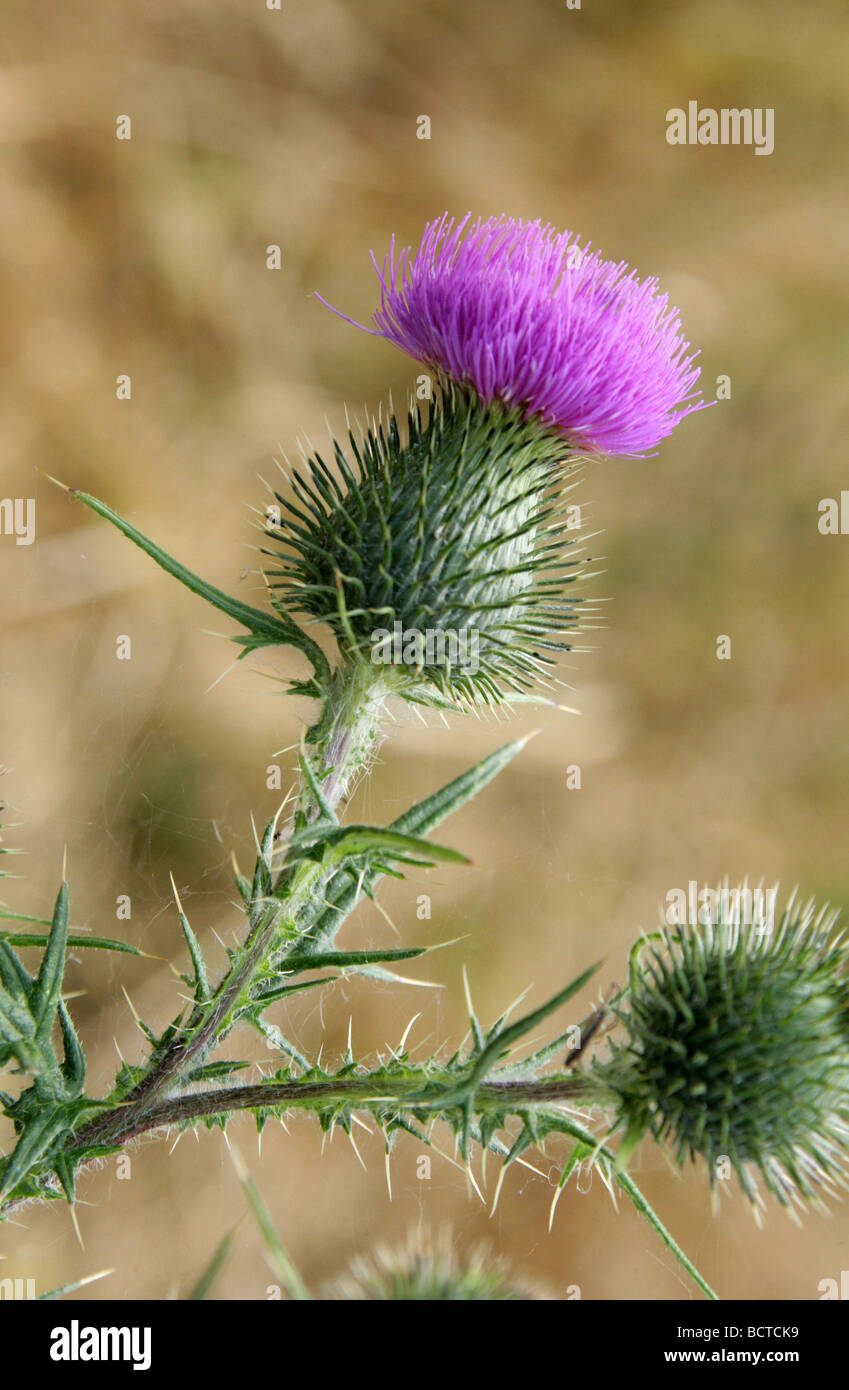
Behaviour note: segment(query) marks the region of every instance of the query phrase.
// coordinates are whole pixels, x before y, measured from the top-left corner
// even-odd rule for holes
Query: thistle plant
[[[107,1096],[88,1095],[83,1051],[61,990],[69,945],[133,952],[132,944],[72,934],[67,883],[46,920],[20,919],[0,936],[0,1061],[24,1078],[17,1095],[0,1094],[16,1140],[0,1164],[0,1215],[33,1200],[75,1200],[79,1175],[142,1135],[225,1125],[236,1112],[249,1112],[258,1128],[293,1111],[311,1111],[326,1132],[371,1115],[390,1150],[402,1132],[425,1144],[445,1126],[467,1167],[476,1148],[499,1156],[503,1173],[531,1149],[557,1145],[562,1167],[552,1206],[582,1164],[627,1195],[703,1293],[714,1294],[640,1192],[628,1167],[643,1136],[662,1145],[676,1164],[702,1158],[715,1185],[725,1158],[752,1202],[761,1202],[758,1180],[784,1204],[820,1201],[844,1182],[849,1116],[848,958],[831,913],[790,903],[776,931],[745,922],[733,904],[702,927],[677,929],[637,943],[627,986],[526,1056],[526,1042],[594,978],[593,964],[538,1008],[484,1026],[471,1010],[467,1043],[416,1061],[402,1046],[379,1057],[305,1057],[286,1032],[288,997],[353,974],[404,986],[391,967],[424,955],[423,947],[341,947],[338,933],[359,903],[406,869],[467,862],[461,851],[431,838],[449,816],[480,793],[524,748],[512,740],[384,826],[358,823],[345,810],[385,733],[387,701],[467,714],[556,694],[559,659],[591,624],[585,534],[570,525],[568,505],[587,457],[635,455],[653,448],[686,416],[702,408],[695,357],[661,288],[549,227],[501,218],[455,224],[445,216],[427,227],[417,252],[389,250],[371,330],[415,357],[433,377],[433,399],[399,419],[390,411],[291,467],[262,515],[261,576],[265,601],[254,607],[205,582],[90,493],[66,491],[123,533],[179,582],[236,622],[241,657],[265,648],[294,648],[310,667],[289,689],[314,701],[288,797],[259,837],[253,874],[235,873],[243,918],[217,978],[174,889],[191,997],[161,1034],[141,1021],[148,1053],[123,1064]],[[430,1297],[449,1266],[435,1257],[394,1294],[386,1269],[368,1274],[369,1297]],[[223,1042],[252,1032],[263,1038],[278,1062],[271,1075],[244,1080],[249,1061],[221,1057]],[[463,1297],[504,1297],[478,1270]],[[34,974],[20,956],[34,947],[42,953]]]

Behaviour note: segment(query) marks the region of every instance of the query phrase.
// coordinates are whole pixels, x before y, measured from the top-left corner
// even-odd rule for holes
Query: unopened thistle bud
[[[563,442],[555,433],[528,423],[519,412],[494,404],[485,407],[473,392],[447,384],[426,418],[417,408],[410,413],[404,440],[395,418],[358,438],[350,434],[350,457],[337,445],[334,472],[317,455],[308,460],[307,473],[293,471],[294,501],[279,497],[281,524],[268,532],[284,547],[277,566],[266,571],[274,601],[290,613],[301,612],[330,627],[345,657],[373,663],[399,695],[433,688],[443,697],[464,703],[498,703],[504,691],[527,690],[548,672],[554,651],[569,647],[565,634],[576,629],[582,600],[569,598],[572,581],[580,574],[580,538],[570,526],[563,502]]]
[[[449,1233],[444,1230],[435,1235],[424,1232],[411,1235],[405,1248],[397,1249],[381,1246],[372,1255],[355,1257],[348,1273],[330,1287],[329,1294],[334,1300],[353,1301],[510,1301],[547,1299],[549,1295],[514,1278],[504,1260],[482,1246],[464,1256],[455,1251]]]
[[[806,1199],[815,1203],[845,1184],[849,1154],[849,949],[833,932],[837,913],[790,901],[779,922],[742,921],[746,890],[718,890],[708,924],[670,929],[639,944],[634,954],[629,991],[617,1012],[628,1042],[613,1045],[610,1060],[594,1063],[594,1073],[617,1108],[617,1124],[626,1130],[620,1153],[623,1161],[646,1132],[669,1147],[679,1166],[700,1155],[708,1165],[712,1184],[733,1170],[750,1200],[758,1201],[757,1174],[784,1205]]]

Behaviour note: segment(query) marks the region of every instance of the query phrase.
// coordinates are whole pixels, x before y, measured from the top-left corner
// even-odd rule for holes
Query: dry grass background
[[[702,353],[707,394],[728,373],[733,397],[686,423],[652,460],[594,465],[582,489],[589,521],[601,528],[609,627],[567,671],[581,715],[522,715],[512,729],[543,728],[525,754],[449,830],[476,866],[394,886],[383,899],[404,941],[466,939],[424,963],[439,992],[347,984],[289,1014],[301,1048],[340,1051],[352,1012],[361,1053],[396,1040],[413,1012],[418,1047],[464,1034],[461,964],[467,962],[478,1012],[491,1018],[527,984],[535,1001],[601,955],[607,980],[621,978],[628,946],[670,887],[731,874],[796,884],[848,907],[847,539],[817,534],[817,501],[846,487],[849,35],[843,3],[585,0],[579,12],[556,0],[285,1],[277,13],[258,0],[157,0],[32,6],[13,0],[5,6],[0,102],[3,305],[0,496],[38,497],[38,540],[30,549],[0,539],[3,786],[27,876],[4,895],[20,910],[42,912],[53,895],[67,843],[75,920],[180,960],[167,874],[173,871],[203,942],[234,924],[228,855],[251,858],[250,813],[260,822],[275,806],[265,769],[297,736],[298,720],[273,681],[295,669],[284,655],[244,664],[210,689],[236,651],[205,631],[228,627],[39,475],[38,468],[98,494],[215,583],[247,594],[256,587],[250,505],[262,506],[273,453],[344,423],[344,405],[404,399],[415,368],[386,344],[354,333],[312,298],[315,288],[360,319],[372,311],[376,288],[367,253],[395,232],[406,242],[443,209],[537,217],[578,229],[607,253],[663,277]],[[399,1143],[389,1204],[378,1137],[359,1139],[366,1172],[341,1136],[324,1153],[313,1124],[268,1129],[259,1161],[248,1121],[232,1124],[302,1274],[316,1285],[370,1243],[450,1220],[462,1246],[485,1236],[527,1278],[594,1299],[687,1298],[691,1293],[636,1215],[614,1212],[601,1184],[565,1196],[548,1235],[549,1181],[514,1168],[493,1221],[449,1162],[435,1158],[430,1182],[416,1180],[417,1145]],[[184,1293],[245,1206],[222,1135],[136,1149],[130,1181],[118,1181],[114,1161],[83,1185],[81,1252],[65,1208],[31,1212],[2,1232],[3,1274],[35,1277],[41,1290],[109,1265],[118,1271],[85,1296],[163,1298]],[[649,1197],[724,1296],[810,1299],[849,1262],[849,1206],[795,1227],[775,1209],[761,1232],[734,1196],[712,1217],[704,1173],[677,1179],[654,1150],[637,1163]],[[120,987],[157,1026],[176,1012],[176,982],[160,961],[85,957],[68,975],[96,1089],[141,1045]],[[402,718],[359,805],[384,821],[506,738],[504,727],[467,721],[429,732]],[[777,149],[669,147],[664,112],[693,98],[705,106],[773,106]],[[271,1277],[249,1218],[215,1292],[225,1298],[262,1299]],[[346,940],[387,941],[390,928],[373,909],[346,929]],[[433,893],[432,921],[416,921],[415,895]],[[115,923],[115,898],[131,894],[132,922]],[[115,400],[115,376],[132,374],[132,401]],[[133,660],[115,660],[116,635],[132,635]],[[716,634],[732,636],[732,661],[715,660]],[[566,790],[567,764],[583,767],[583,789]],[[264,267],[269,242],[284,250],[279,273]],[[132,116],[133,140],[115,140],[118,115]],[[432,117],[432,140],[416,140],[417,115]]]

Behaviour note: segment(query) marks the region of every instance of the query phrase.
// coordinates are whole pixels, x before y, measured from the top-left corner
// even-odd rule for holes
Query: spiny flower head
[[[278,561],[265,572],[275,604],[289,612],[299,612],[330,626],[346,659],[372,663],[398,695],[415,699],[429,690],[456,704],[499,703],[507,692],[525,692],[550,672],[555,651],[569,647],[564,635],[577,628],[582,599],[569,597],[573,580],[580,575],[581,532],[564,500],[572,487],[562,464],[564,445],[558,434],[531,426],[518,412],[501,405],[484,406],[473,392],[447,383],[425,418],[417,406],[410,414],[403,439],[396,417],[375,425],[359,439],[349,434],[349,453],[335,444],[335,470],[314,454],[290,473],[294,500],[277,493],[277,514],[265,534],[277,544],[264,550]]]
[[[638,454],[655,447],[686,415],[704,407],[695,388],[700,373],[682,333],[678,313],[653,277],[641,281],[624,263],[605,260],[568,231],[502,216],[471,221],[471,213],[457,223],[446,214],[426,226],[419,248],[397,251],[394,238],[382,268],[371,254],[381,282],[381,303],[372,320],[373,330],[419,361],[460,383],[473,386],[483,402],[503,402],[553,427],[577,447],[615,455]]]
[[[436,1235],[426,1232],[412,1232],[405,1248],[379,1247],[372,1256],[358,1256],[352,1262],[349,1273],[331,1287],[330,1296],[336,1300],[353,1301],[513,1301],[546,1299],[547,1294],[518,1282],[511,1276],[506,1262],[480,1246],[464,1257],[454,1250],[449,1231],[443,1229]]]
[[[816,1203],[845,1183],[849,1157],[849,949],[834,930],[837,913],[790,901],[778,924],[746,910],[747,889],[718,889],[706,926],[667,929],[637,946],[625,1005],[616,1010],[629,1038],[625,1045],[614,1043],[610,1059],[593,1067],[618,1106],[618,1124],[626,1128],[621,1157],[625,1157],[646,1131],[669,1145],[679,1166],[700,1154],[707,1162],[713,1185],[729,1163],[751,1201],[759,1202],[756,1174],[785,1206],[806,1199]]]
[[[3,826],[0,822],[0,856],[11,855],[21,853],[22,851],[6,847],[3,842]],[[10,876],[0,867],[0,877],[5,877]],[[6,808],[5,803],[0,802],[0,813],[4,812]],[[0,767],[0,775],[7,770],[2,767]]]

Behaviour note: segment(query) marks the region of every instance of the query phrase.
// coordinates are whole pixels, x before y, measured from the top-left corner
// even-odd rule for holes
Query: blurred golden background
[[[6,3],[0,101],[3,294],[2,497],[37,498],[37,541],[29,547],[0,536],[2,791],[22,881],[3,885],[6,903],[41,915],[53,900],[67,844],[74,920],[186,966],[167,878],[173,872],[198,935],[220,965],[215,938],[236,928],[229,855],[252,862],[251,814],[263,824],[280,798],[265,782],[275,762],[286,786],[301,717],[276,682],[299,669],[284,652],[231,666],[230,627],[42,476],[93,491],[216,585],[258,598],[251,506],[264,508],[275,455],[344,426],[344,411],[404,400],[417,368],[393,348],[344,325],[313,298],[315,289],[362,322],[377,301],[368,249],[417,240],[424,222],[445,210],[539,218],[579,231],[609,256],[661,277],[702,357],[705,396],[727,375],[732,397],[684,423],[652,459],[593,464],[580,493],[605,573],[590,584],[606,604],[606,628],[564,670],[581,717],[535,709],[504,725],[466,719],[428,730],[401,713],[357,812],[384,822],[519,730],[542,729],[521,758],[443,832],[475,862],[383,888],[381,900],[406,944],[464,939],[410,970],[440,990],[343,983],[284,1014],[301,1049],[339,1056],[352,1015],[360,1055],[396,1042],[413,1013],[416,1055],[464,1035],[463,963],[479,1015],[491,1020],[527,985],[535,1003],[601,956],[603,985],[622,978],[628,947],[670,889],[727,875],[793,884],[849,909],[849,765],[847,623],[849,537],[819,535],[817,503],[849,486],[846,457],[849,36],[844,3],[716,0],[566,1],[302,0],[157,0],[38,6]],[[486,1238],[523,1279],[589,1299],[687,1299],[694,1293],[637,1215],[613,1206],[601,1183],[565,1193],[548,1234],[554,1154],[510,1173],[494,1220],[451,1163],[434,1155],[430,1180],[416,1178],[417,1143],[397,1143],[389,1203],[379,1136],[357,1138],[365,1171],[343,1135],[323,1149],[317,1125],[297,1119],[266,1130],[260,1160],[251,1121],[234,1120],[227,1134],[248,1159],[295,1263],[314,1288],[340,1273],[352,1255],[422,1225],[451,1224],[461,1249]],[[273,1281],[220,1132],[136,1148],[126,1181],[111,1160],[82,1186],[80,1249],[66,1207],[25,1211],[0,1233],[0,1275],[36,1279],[40,1291],[108,1266],[116,1272],[79,1297],[185,1297],[224,1231],[241,1224],[214,1296],[262,1300]],[[849,1205],[795,1226],[773,1206],[761,1231],[735,1195],[713,1216],[704,1171],[679,1177],[647,1146],[635,1165],[647,1194],[705,1275],[725,1297],[818,1298],[818,1282],[849,1267]],[[143,1045],[121,990],[156,1028],[177,1013],[179,983],[160,960],[86,954],[68,968],[96,1094]],[[699,105],[775,108],[775,152],[668,145],[666,110]],[[399,944],[372,907],[346,926],[345,943]],[[418,893],[432,894],[432,920],[416,920]],[[731,661],[716,660],[717,635],[731,636]],[[132,660],[115,659],[118,636],[132,637]],[[120,894],[131,895],[131,921],[115,920]],[[567,765],[581,765],[582,789],[567,789]],[[116,399],[118,375],[130,374],[132,399]],[[281,269],[266,268],[267,246],[281,246]],[[119,117],[130,116],[132,139],[115,138]],[[430,116],[431,139],[416,138],[419,116]]]

